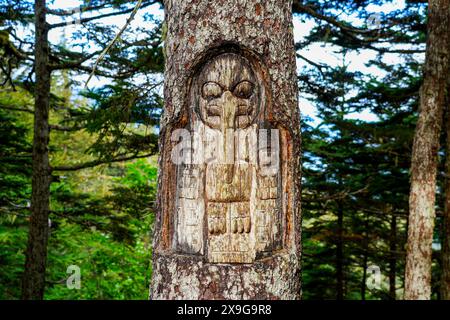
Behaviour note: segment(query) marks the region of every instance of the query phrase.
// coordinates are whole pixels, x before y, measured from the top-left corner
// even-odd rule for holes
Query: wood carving
[[[238,300],[255,299],[300,299],[301,225],[300,185],[301,177],[301,141],[295,46],[292,23],[292,1],[268,0],[228,0],[224,6],[221,1],[199,0],[165,0],[165,60],[164,111],[161,118],[158,190],[153,249],[151,299],[227,299]]]
[[[282,183],[279,148],[280,138],[275,131],[271,133],[270,146],[267,137],[270,131],[263,128],[265,106],[267,99],[264,85],[258,72],[249,60],[242,56],[234,53],[223,53],[213,58],[202,66],[192,80],[190,94],[190,120],[188,129],[196,134],[191,135],[189,161],[178,165],[177,176],[177,198],[175,247],[180,253],[204,255],[209,263],[251,263],[260,257],[264,257],[281,248],[283,236],[283,206],[280,194]]]

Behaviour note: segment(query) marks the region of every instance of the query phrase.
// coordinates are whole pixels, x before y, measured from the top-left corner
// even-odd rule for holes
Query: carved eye
[[[251,82],[247,81],[243,81],[236,85],[236,86],[234,89],[233,93],[236,97],[244,99],[248,99],[252,96],[253,92],[254,86]]]
[[[223,91],[222,87],[216,83],[212,82],[208,82],[204,84],[202,90],[202,94],[203,98],[207,99],[211,99],[218,98],[222,95]]]

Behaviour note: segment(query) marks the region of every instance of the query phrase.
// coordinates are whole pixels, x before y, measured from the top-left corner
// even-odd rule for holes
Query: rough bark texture
[[[440,294],[442,300],[450,300],[450,79],[449,77],[447,86],[446,115],[445,123],[446,127],[446,138],[445,153],[446,157],[445,162],[445,172],[444,189],[445,193],[444,198],[444,208],[442,224],[442,239],[441,266],[442,270],[440,282]]]
[[[267,0],[190,1],[166,0],[165,5],[167,29],[166,50],[165,107],[162,123],[158,207],[154,244],[153,276],[150,292],[151,299],[298,299],[300,294],[300,134],[294,42],[293,38],[291,1]],[[266,178],[261,173],[261,164],[245,160],[243,166],[234,162],[230,165],[200,165],[185,167],[173,163],[171,155],[176,143],[171,136],[176,129],[192,129],[198,122],[202,137],[212,130],[228,135],[227,130],[242,129],[251,136],[260,129],[275,129],[279,130],[280,154],[279,171],[275,178]],[[251,144],[249,139],[233,142],[248,149]],[[261,212],[268,214],[260,218]]]
[[[435,214],[435,203],[437,156],[446,92],[446,87],[449,69],[449,54],[448,50],[449,32],[449,21],[450,11],[449,0],[430,0],[428,10],[428,33],[426,59],[424,67],[424,80],[420,94],[420,112],[414,139],[411,169],[411,185],[409,203],[410,208],[405,280],[405,299],[430,299],[431,291],[431,278],[432,244]]]
[[[369,250],[369,233],[368,235],[369,225],[367,218],[365,221],[365,230],[368,230],[364,233],[363,248],[363,261],[362,265],[363,271],[363,276],[361,282],[361,300],[366,300],[367,284],[367,274]]]
[[[343,225],[344,211],[342,203],[339,200],[338,204],[337,215],[336,248],[336,300],[344,300],[344,279],[343,258],[344,260],[343,251]]]
[[[394,212],[391,212],[392,216],[391,215],[390,232],[390,246],[389,269],[389,300],[396,300],[396,280],[397,252],[396,254],[397,248],[397,220]]]
[[[47,252],[48,230],[50,171],[48,153],[49,129],[48,125],[49,109],[50,75],[48,64],[49,49],[48,44],[48,33],[46,19],[46,0],[36,0],[35,5],[35,25],[36,29],[35,44],[35,68],[36,76],[35,99],[34,131],[33,148],[33,165],[31,211],[29,230],[29,236],[26,257],[26,261],[22,287],[22,299],[43,299],[45,284],[45,272]]]

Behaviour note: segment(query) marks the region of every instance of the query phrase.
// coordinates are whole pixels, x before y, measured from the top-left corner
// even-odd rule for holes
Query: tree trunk
[[[363,270],[363,274],[361,284],[361,300],[366,300],[367,277],[368,259],[368,251],[366,245],[363,251],[363,265],[362,263]]]
[[[450,78],[447,86],[446,115],[446,119],[445,123],[446,127],[445,166],[444,192],[445,190],[444,199],[443,225],[442,228],[442,248],[441,257],[442,265],[441,263],[442,270],[440,282],[440,294],[442,300],[450,300]]]
[[[405,299],[430,299],[431,293],[431,278],[432,244],[435,214],[435,201],[437,157],[442,120],[443,109],[445,101],[449,59],[448,47],[449,35],[449,0],[430,0],[428,8],[428,33],[426,57],[424,68],[424,79],[420,94],[420,112],[414,138],[411,168],[411,185],[409,201],[409,223],[405,281]]]
[[[300,135],[295,58],[291,7],[293,1],[265,0],[193,1],[165,0],[167,30],[166,51],[165,108],[161,126],[158,207],[155,229],[153,271],[150,295],[151,299],[298,299],[300,294]]]
[[[337,230],[336,253],[336,300],[343,300],[344,296],[344,286],[343,263],[343,217],[344,213],[342,204],[339,200],[337,211]]]
[[[396,300],[396,270],[397,260],[396,256],[397,244],[397,220],[394,212],[390,212],[392,213],[390,227],[390,240],[389,238],[390,246],[389,271],[389,298],[392,300]]]
[[[363,275],[361,283],[361,300],[366,300],[367,284],[367,270],[368,266],[369,246],[369,226],[368,217],[366,217],[365,220],[364,227],[365,225],[365,230],[363,244],[363,261],[362,265],[363,271]]]
[[[33,152],[33,165],[31,211],[28,244],[26,254],[26,260],[22,286],[22,299],[43,299],[45,283],[45,273],[47,253],[48,227],[49,203],[50,171],[48,153],[49,129],[48,123],[49,111],[50,73],[48,67],[49,48],[48,43],[48,33],[46,19],[46,0],[35,0],[35,67],[36,77]]]

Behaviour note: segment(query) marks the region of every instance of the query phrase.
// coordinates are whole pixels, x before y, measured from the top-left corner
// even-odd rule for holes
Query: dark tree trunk
[[[366,293],[367,283],[366,285],[367,280],[367,276],[368,260],[368,253],[367,249],[364,249],[363,252],[363,266],[362,264],[363,270],[363,275],[361,283],[361,300],[366,300]]]
[[[389,296],[391,300],[396,300],[396,268],[397,260],[396,256],[397,244],[397,220],[393,211],[392,213],[390,227],[390,240],[389,238],[390,246],[389,271]]]
[[[367,275],[369,248],[369,226],[368,219],[366,216],[365,225],[365,230],[363,244],[363,261],[362,265],[363,271],[363,275],[361,283],[361,300],[366,300],[367,282]]]
[[[344,285],[343,262],[343,222],[344,212],[342,203],[339,200],[337,210],[337,226],[336,257],[336,300],[343,300],[344,296]]]
[[[432,242],[435,216],[435,195],[436,187],[437,155],[442,122],[449,68],[449,51],[448,53],[450,11],[449,0],[430,0],[428,8],[428,34],[423,83],[420,94],[420,112],[414,138],[411,168],[411,185],[409,201],[409,224],[405,279],[405,299],[430,299],[431,293]]]
[[[22,287],[22,299],[43,299],[45,283],[45,275],[47,252],[48,230],[50,172],[48,153],[49,129],[48,123],[49,111],[50,73],[48,66],[49,49],[48,42],[48,33],[46,19],[46,0],[35,0],[35,67],[36,77],[33,152],[33,165],[31,211],[28,244],[26,254],[26,261]]]
[[[177,0],[165,0],[167,31],[166,50],[165,108],[161,126],[159,186],[153,261],[153,275],[150,293],[151,299],[295,299],[300,298],[300,132],[297,93],[298,94],[292,21],[292,1],[266,0],[193,1]],[[178,154],[180,138],[190,146],[185,150],[192,161],[174,162],[173,154]],[[275,171],[263,173],[264,153],[274,155]],[[194,148],[217,134],[222,144],[205,144],[205,150]],[[270,132],[270,146],[260,135],[264,128]],[[235,135],[240,132],[249,135],[241,140]],[[197,157],[219,160],[215,162],[202,161]],[[237,153],[235,149],[241,149],[246,156]],[[179,135],[187,133],[188,138]]]

